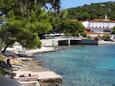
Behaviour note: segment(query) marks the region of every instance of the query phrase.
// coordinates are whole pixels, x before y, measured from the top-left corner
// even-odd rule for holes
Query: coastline
[[[62,82],[62,76],[61,76],[50,70],[42,66],[42,65],[46,63],[43,61],[39,62],[34,59],[34,55],[37,53],[44,53],[42,52],[38,52],[34,53],[36,52],[33,53],[32,51],[31,56],[32,54],[31,58],[29,57],[20,58],[26,66],[22,66],[18,71],[15,71],[16,74],[20,74],[18,73],[25,71],[30,71],[34,73],[34,72],[38,73],[36,72],[43,73],[47,72],[47,75],[43,75],[46,76],[48,75],[49,77],[49,79],[47,79],[47,76],[46,79],[47,80],[38,80],[38,81],[40,85],[41,86],[60,86],[60,85]],[[52,52],[57,51],[52,48],[54,50],[49,51],[51,50],[47,50],[48,52]],[[48,71],[49,72],[49,76],[48,73]],[[34,86],[36,85],[31,85]]]
[[[58,50],[62,50],[68,47],[66,46],[67,47],[63,46],[59,46],[61,47],[57,46],[55,47],[43,47],[40,49],[38,49],[26,50],[26,52],[28,56],[32,56],[32,57],[36,54],[42,53],[55,52]]]
[[[115,42],[110,41],[106,41],[100,40],[102,41],[98,41],[99,46],[100,45],[109,44],[115,44]]]
[[[37,72],[41,72],[50,71],[50,70],[42,66],[44,63],[45,65],[45,61],[40,61],[40,62],[34,59],[34,55],[36,54],[43,53],[54,52],[58,50],[61,50],[67,48],[67,46],[65,47],[66,46],[62,47],[42,47],[42,49],[40,49],[28,50],[27,53],[31,53],[28,55],[32,57],[30,58],[31,57],[20,58],[23,59],[31,59],[28,61],[24,61],[24,63],[28,66],[21,67],[21,69],[17,71],[28,71]],[[62,82],[62,78],[58,78],[60,77],[56,78],[55,78],[47,80],[40,80],[38,81],[40,85],[41,86],[60,86],[60,85]],[[111,44],[109,41],[107,44]],[[55,71],[54,73],[56,74]]]
[[[30,71],[37,72],[48,71],[48,69],[42,67],[42,63],[37,62],[34,58],[34,57],[30,58],[21,58],[23,62],[26,66],[22,66],[18,71]]]
[[[35,54],[48,52],[55,52],[57,49],[54,47],[43,47],[40,49],[38,49],[26,50],[27,55],[30,56],[34,56]]]
[[[37,54],[41,53],[54,52],[58,50],[61,50],[67,48],[67,46],[65,47],[66,46],[62,47],[43,47],[40,51],[40,49],[29,50],[28,53],[30,53],[29,56],[31,54],[31,59],[28,55],[28,57],[26,57],[22,58],[22,57],[18,59],[21,59],[26,66],[22,66],[18,71],[28,71],[37,72],[41,72],[50,71],[50,70],[42,66],[42,65],[46,63],[43,61],[40,62],[34,59],[34,55]],[[58,79],[60,78],[57,79],[56,77],[55,80],[53,76],[53,79],[45,80],[39,80],[39,82],[40,86],[60,86],[60,83],[62,83],[62,78]],[[110,44],[109,41],[108,44]],[[32,86],[34,86],[33,84]]]

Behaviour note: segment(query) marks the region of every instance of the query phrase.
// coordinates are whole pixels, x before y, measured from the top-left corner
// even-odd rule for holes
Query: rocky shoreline
[[[25,71],[29,72],[28,71],[32,72],[31,75],[34,73],[40,73],[42,74],[38,76],[43,78],[39,79],[37,79],[37,80],[40,85],[41,86],[61,86],[62,81],[62,77],[54,72],[48,69],[43,67],[43,64],[45,64],[45,61],[37,61],[34,59],[34,55],[37,54],[41,53],[54,52],[58,50],[61,50],[65,48],[66,47],[43,47],[40,51],[40,49],[29,50],[26,52],[30,53],[29,56],[25,57],[21,57],[17,56],[14,58],[12,56],[9,58],[10,57],[6,57],[6,59],[8,58],[11,59],[13,64],[11,65],[17,70],[13,70],[13,74],[14,72],[17,76],[18,75],[24,72],[25,72],[26,75],[27,73]],[[31,85],[32,83],[30,84],[28,83],[25,85],[22,86],[31,86],[29,85],[33,86],[37,86],[35,84]],[[14,80],[15,79],[19,82],[21,81],[18,81],[14,76]],[[21,78],[20,76],[19,78]]]
[[[26,66],[22,66],[18,71],[27,71],[38,72],[42,72],[51,71],[48,69],[41,66],[45,63],[43,62],[38,62],[33,58],[35,57],[29,58],[25,57],[27,58],[21,58],[23,62]],[[38,80],[38,81],[40,85],[41,86],[60,86],[62,82],[62,78],[51,78],[53,79],[42,80]],[[53,71],[52,70],[52,72],[53,72]],[[53,76],[53,75],[52,74],[52,76]],[[33,86],[34,86],[34,85],[33,84]]]

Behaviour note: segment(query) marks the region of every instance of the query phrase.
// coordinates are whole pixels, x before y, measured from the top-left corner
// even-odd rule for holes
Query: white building
[[[86,31],[89,33],[87,34],[92,34],[95,35],[93,34],[98,35],[96,34],[100,35],[109,34],[112,32],[112,28],[115,27],[115,20],[101,19],[94,19],[96,20],[91,20],[83,21],[82,23],[86,29]]]

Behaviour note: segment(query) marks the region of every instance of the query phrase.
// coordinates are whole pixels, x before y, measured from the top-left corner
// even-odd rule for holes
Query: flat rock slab
[[[62,80],[62,76],[59,75],[52,71],[48,71],[38,72],[24,71],[15,71],[16,75],[15,79],[16,78],[21,78],[18,76],[23,75],[28,75],[29,74],[38,76],[38,80],[42,81],[47,80],[54,80],[58,79]]]
[[[62,76],[59,75],[52,71],[46,71],[42,72],[38,72],[38,77],[39,75],[38,79],[40,80],[44,80],[57,79],[62,79]]]

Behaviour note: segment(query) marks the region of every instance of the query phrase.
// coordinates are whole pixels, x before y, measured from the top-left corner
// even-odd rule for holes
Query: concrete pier
[[[61,45],[59,46],[64,45],[98,45],[98,41],[96,40],[89,40],[83,39],[85,40],[70,40],[68,43],[68,40],[60,40],[58,41],[58,45]]]
[[[60,40],[62,42],[63,41],[65,45],[71,45],[71,40],[82,40],[82,39],[78,37],[74,37],[70,36],[69,37],[65,36],[63,37],[56,37],[52,39],[45,39],[41,40],[43,45],[43,46],[47,47],[51,46],[49,47],[54,46],[52,47],[60,45]]]
[[[77,37],[69,36],[70,37],[65,36],[63,37],[56,37],[53,39],[47,39],[41,40],[44,47],[45,46],[54,46],[67,45],[98,45],[98,40],[94,40],[84,39],[79,38],[81,37]]]

